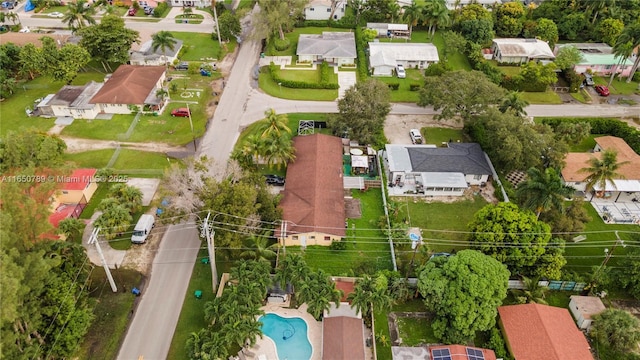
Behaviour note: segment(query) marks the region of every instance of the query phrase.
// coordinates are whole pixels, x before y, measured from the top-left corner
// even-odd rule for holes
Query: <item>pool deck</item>
[[[297,309],[284,308],[278,305],[269,304],[260,308],[266,313],[273,313],[285,318],[298,317],[306,321],[308,329],[308,338],[312,346],[312,355],[311,360],[321,360],[322,346],[322,322],[315,320],[307,311],[307,305],[303,304]],[[267,360],[285,360],[278,358],[277,353],[276,346],[272,339],[264,334],[262,339],[258,338],[255,346],[249,350],[254,356],[246,356],[247,359],[258,359],[260,355],[265,355]]]

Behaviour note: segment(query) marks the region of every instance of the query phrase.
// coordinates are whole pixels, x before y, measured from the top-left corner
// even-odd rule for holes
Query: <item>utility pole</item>
[[[414,251],[408,268],[406,272],[405,279],[406,282],[408,280],[409,274],[413,267],[413,265],[418,248],[422,243],[422,237],[423,236],[412,233],[410,233],[411,246]]]
[[[187,102],[187,107],[189,120],[191,129],[193,142],[194,148],[194,152],[197,151],[196,139],[195,136],[193,124],[189,106],[189,105]]]
[[[222,48],[222,45],[220,32],[219,28],[217,12],[216,5],[216,1],[214,0],[213,3],[213,7],[214,17],[217,35],[220,48]]]
[[[214,245],[215,230],[211,229],[209,225],[209,220],[211,213],[209,212],[202,226],[203,231],[207,242],[207,246],[210,262],[212,274],[212,278],[213,292],[215,293],[217,290],[218,281],[217,283],[217,272],[215,254],[215,243]]]
[[[104,269],[112,290],[114,293],[117,292],[117,287],[111,273],[97,238],[100,230],[100,228],[95,228],[92,232],[91,236],[88,242],[90,245],[95,243],[96,248],[101,260]]]

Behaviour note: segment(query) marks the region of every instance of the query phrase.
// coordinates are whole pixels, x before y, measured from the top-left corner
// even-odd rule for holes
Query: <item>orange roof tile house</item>
[[[533,303],[529,304],[502,306],[498,308],[500,322],[508,349],[516,360],[593,360],[588,342],[583,333],[579,330],[567,309]]]
[[[53,213],[49,218],[49,222],[57,228],[59,222],[69,217],[78,218],[82,211],[97,189],[98,187],[95,176],[97,171],[96,169],[77,169],[70,175],[57,177],[57,181],[62,184],[61,188],[56,194],[52,203]]]
[[[287,168],[286,184],[280,206],[283,210],[283,221],[285,225],[282,230],[278,229],[275,234],[280,243],[286,246],[330,245],[334,241],[340,240],[346,235],[345,226],[345,212],[342,155],[342,143],[340,138],[322,134],[316,134],[305,136],[298,136],[293,139],[295,150],[296,158]]]

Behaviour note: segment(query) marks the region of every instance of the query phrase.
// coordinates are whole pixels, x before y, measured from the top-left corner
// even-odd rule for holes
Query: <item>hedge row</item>
[[[608,135],[619,137],[625,140],[627,143],[635,152],[640,154],[640,131],[619,120],[611,118],[559,118],[551,117],[553,118],[541,117],[543,118],[538,118],[542,123],[550,126],[555,129],[561,122],[569,121],[570,122],[585,122],[591,124],[591,134]]]
[[[359,80],[363,81],[367,79],[368,75],[368,65],[367,58],[365,50],[368,46],[367,42],[363,38],[362,30],[360,27],[356,27],[354,36],[356,41],[357,55],[357,72]]]
[[[297,23],[295,27],[319,27],[342,28],[346,28],[353,29],[355,26],[355,17],[352,15],[344,15],[341,19],[336,21],[334,20],[304,20]]]
[[[320,83],[313,82],[313,83],[301,81],[297,81],[285,79],[280,78],[278,73],[279,67],[272,63],[269,67],[270,74],[273,80],[279,84],[286,87],[290,88],[309,89],[338,89],[339,87],[338,83],[318,82]],[[322,64],[321,67],[322,70]]]

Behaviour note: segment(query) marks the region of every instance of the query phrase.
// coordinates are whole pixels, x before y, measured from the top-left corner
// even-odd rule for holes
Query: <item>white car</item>
[[[406,73],[404,68],[403,65],[397,65],[396,69],[396,73],[398,78],[406,78]]]
[[[21,29],[20,28],[19,33],[30,33],[30,29],[27,27],[25,27]]]
[[[415,144],[421,144],[423,143],[423,139],[421,135],[420,130],[416,129],[411,129],[410,131],[410,135],[412,143]]]
[[[48,17],[57,18],[61,18],[65,15],[59,12],[52,12],[47,15]]]

